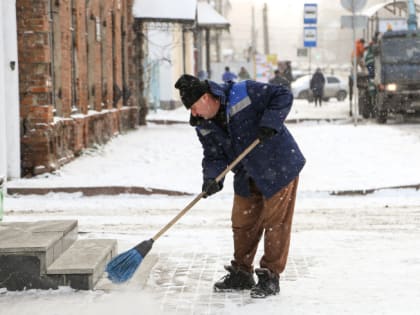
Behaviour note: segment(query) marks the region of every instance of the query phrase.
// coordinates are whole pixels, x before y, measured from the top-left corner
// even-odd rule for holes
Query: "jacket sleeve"
[[[210,179],[215,179],[219,174],[223,172],[228,164],[227,159],[222,149],[216,142],[211,135],[212,131],[203,128],[197,127],[196,130],[199,139],[202,145],[203,149],[202,169],[203,175],[203,180]],[[223,184],[224,178],[219,182]]]
[[[293,101],[293,95],[290,90],[286,87],[282,85],[272,85],[255,82],[256,86],[253,87],[254,91],[260,91],[262,102],[264,107],[260,123],[260,126],[268,127],[277,130],[278,133],[282,130],[284,122],[287,116],[290,111]]]

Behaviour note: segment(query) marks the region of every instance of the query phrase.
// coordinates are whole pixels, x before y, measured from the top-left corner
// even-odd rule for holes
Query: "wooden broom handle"
[[[182,210],[152,238],[155,241],[162,235],[170,228],[188,211],[205,195],[205,192],[202,192],[198,195]],[[216,177],[215,181],[218,182],[224,178],[228,172],[232,170],[244,157],[260,143],[260,139],[257,139],[247,147],[232,163],[228,165],[222,173]]]

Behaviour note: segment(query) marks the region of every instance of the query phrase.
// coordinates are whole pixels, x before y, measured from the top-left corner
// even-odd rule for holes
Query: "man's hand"
[[[206,179],[203,183],[202,187],[202,191],[206,193],[203,196],[203,198],[207,198],[207,197],[216,193],[222,189],[223,187],[224,186],[220,183],[218,183],[213,179]]]
[[[258,140],[259,138],[260,142],[263,142],[267,140],[276,134],[277,132],[276,130],[271,128],[262,126],[263,127],[259,127],[258,136]]]

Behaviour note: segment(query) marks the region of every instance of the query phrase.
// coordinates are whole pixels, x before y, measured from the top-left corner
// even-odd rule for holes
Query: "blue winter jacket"
[[[199,139],[203,146],[204,154],[202,163],[204,180],[217,177],[233,160],[257,138],[259,126],[263,126],[275,129],[277,134],[252,150],[233,170],[234,174],[234,190],[236,194],[246,197],[250,195],[249,187],[250,179],[253,179],[256,185],[265,197],[269,198],[288,184],[298,175],[305,163],[305,159],[294,139],[284,124],[286,118],[292,106],[293,97],[290,91],[285,87],[262,83],[248,80],[237,83],[225,84],[220,85],[212,81],[208,81],[211,93],[220,99],[222,107],[226,107],[227,131],[212,119],[206,120],[199,118],[191,117],[191,124],[195,126]]]

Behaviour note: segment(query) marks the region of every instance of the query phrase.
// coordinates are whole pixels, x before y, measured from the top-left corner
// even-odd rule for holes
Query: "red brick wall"
[[[20,107],[21,117],[28,117],[31,111],[31,106],[42,105],[50,105],[51,103],[51,56],[52,52],[49,43],[49,27],[47,1],[41,1],[21,0],[16,3],[17,16],[23,17],[17,19],[18,35],[19,66],[20,92],[21,105]]]
[[[86,8],[86,1],[74,0],[49,1],[45,0],[17,0],[18,44],[22,132],[21,145],[23,175],[30,175],[53,171],[79,154],[83,149],[96,143],[104,143],[117,133],[134,127],[139,123],[137,99],[130,99],[127,106],[123,106],[122,97],[113,105],[114,85],[123,90],[123,64],[121,19],[123,15],[128,17],[126,26],[127,30],[131,30],[131,10],[132,0],[90,0]],[[138,67],[134,64],[139,61],[127,51],[124,62],[126,70]],[[141,94],[138,90],[139,86],[133,85],[132,96]]]

